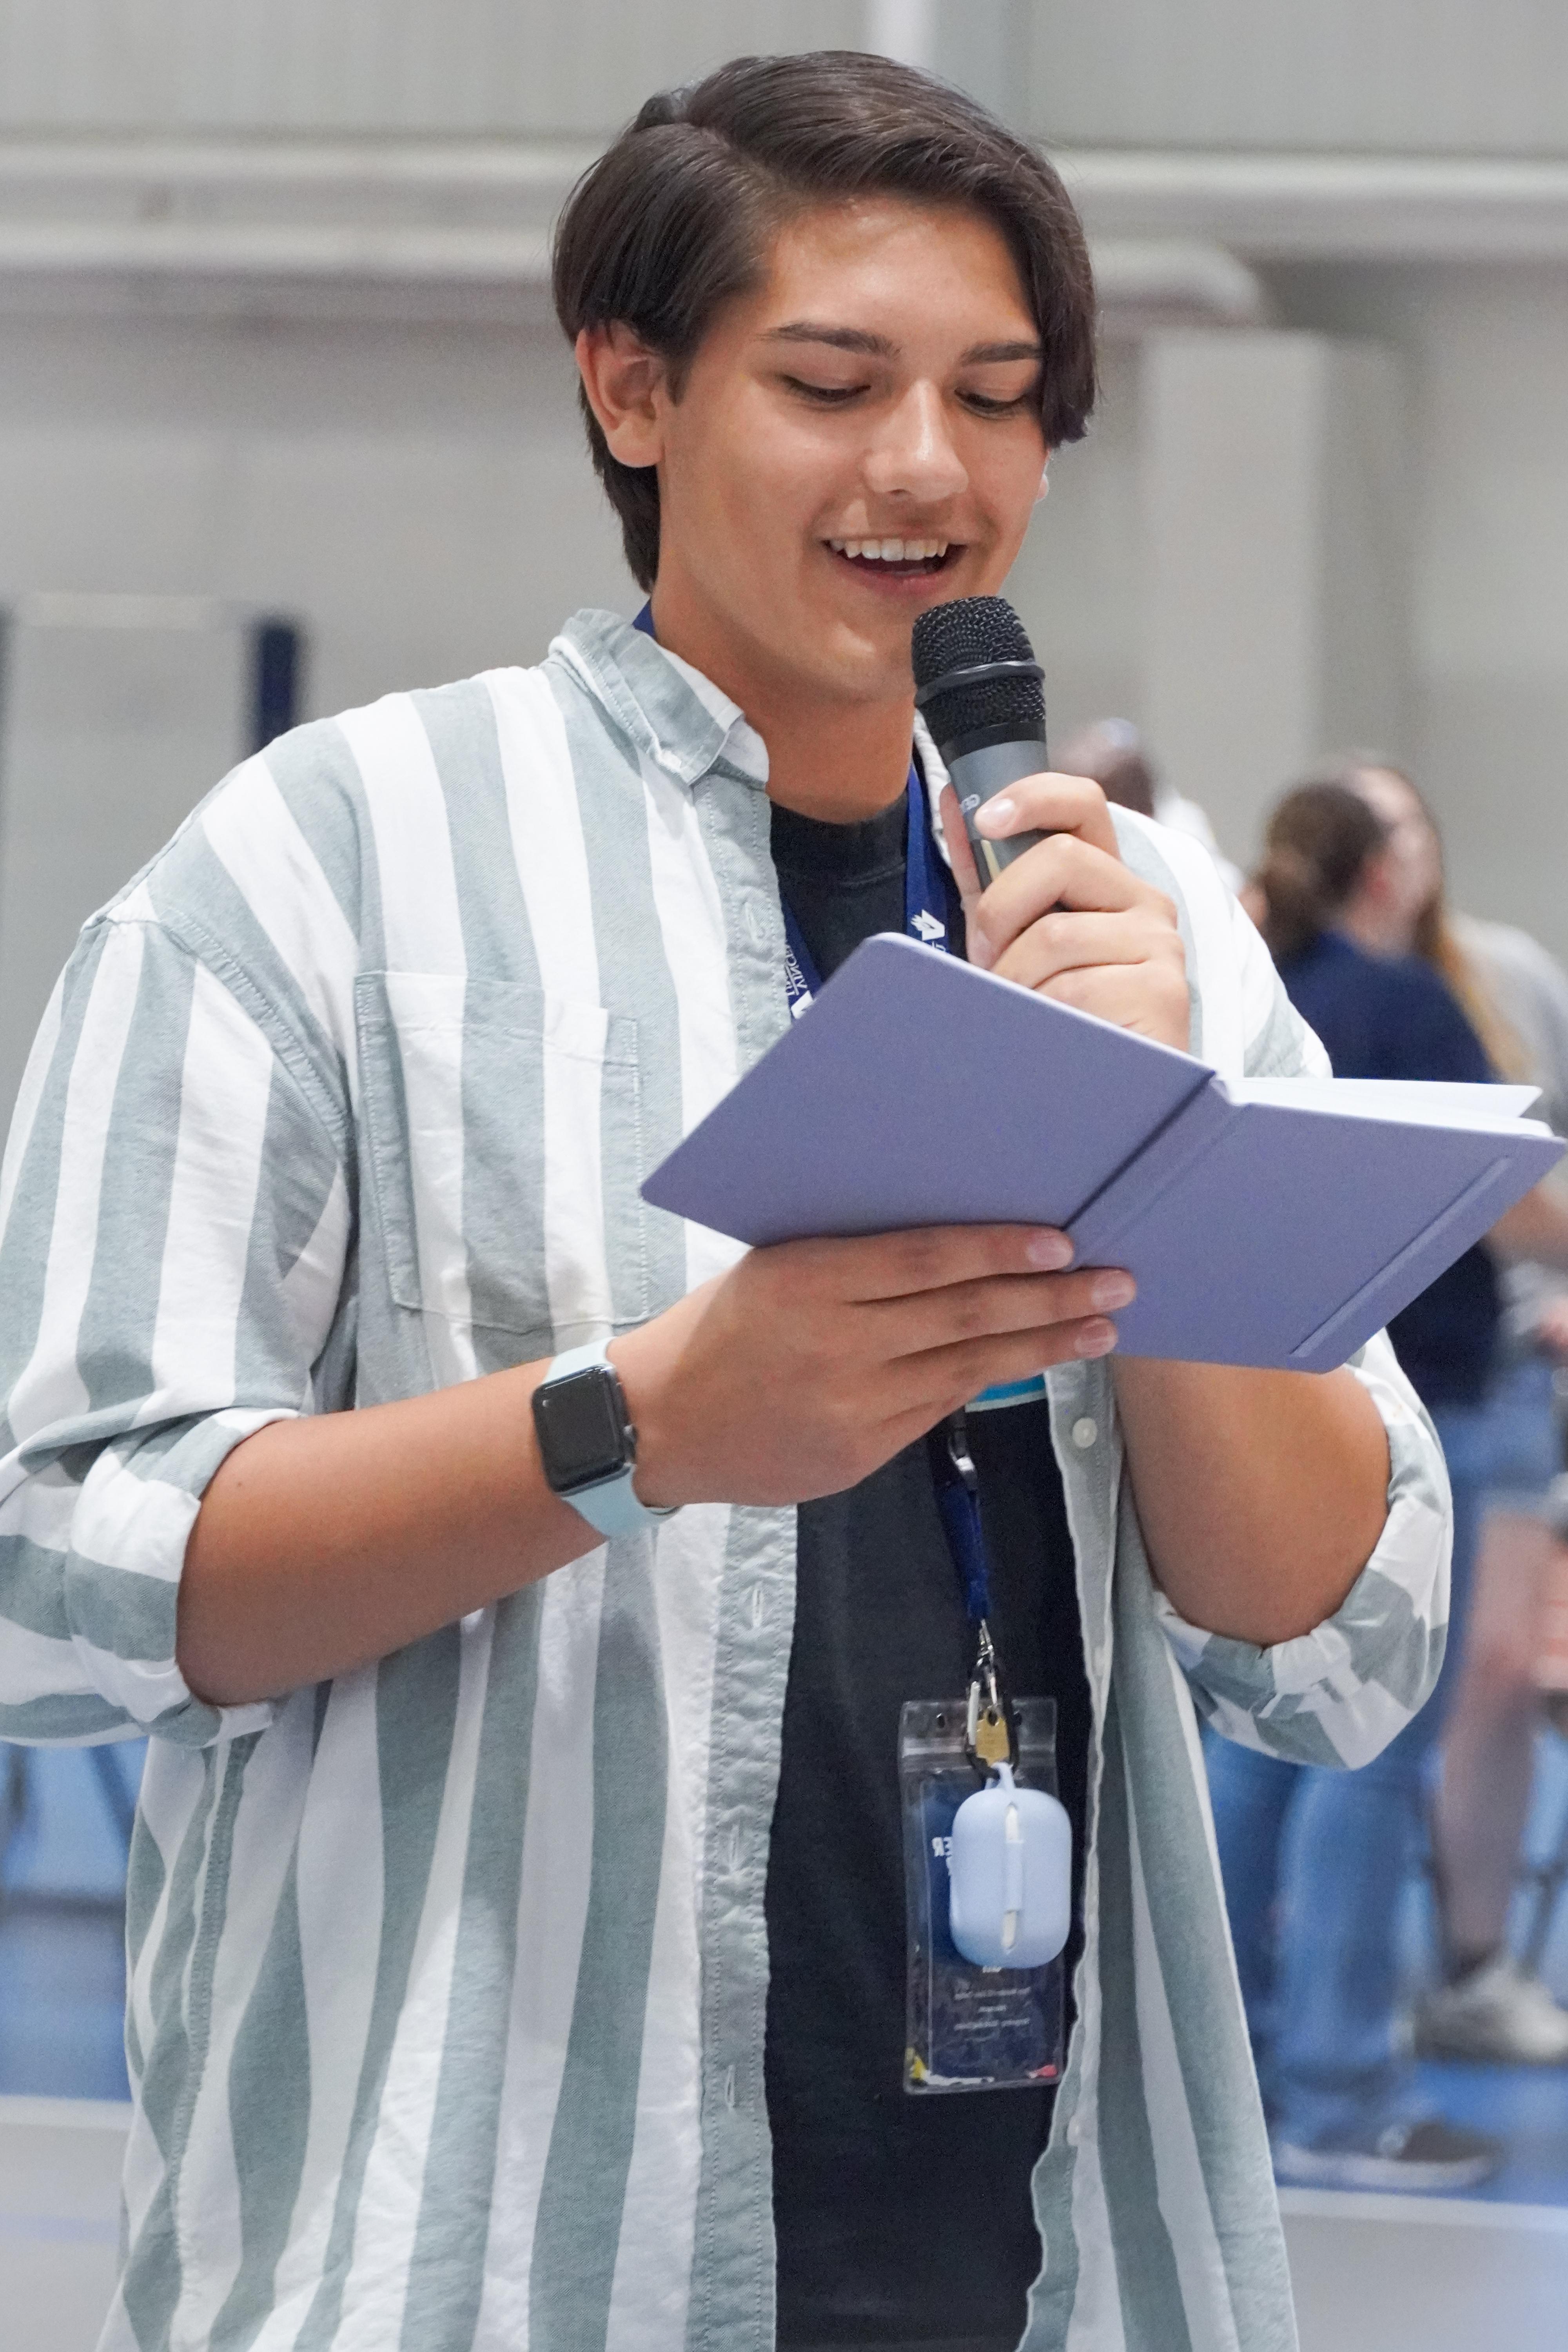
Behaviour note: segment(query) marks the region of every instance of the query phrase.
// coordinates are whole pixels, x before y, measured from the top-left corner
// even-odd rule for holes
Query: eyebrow
[[[863,356],[890,360],[898,355],[899,346],[889,338],[868,331],[798,320],[766,331],[763,341],[794,344],[816,343]],[[960,365],[995,364],[1023,360],[1038,361],[1044,357],[1042,346],[1035,341],[1010,341],[973,345],[961,355]]]
[[[887,337],[868,331],[801,320],[788,323],[769,331],[763,339],[773,342],[797,343],[819,343],[857,354],[888,359],[896,356],[898,346]]]

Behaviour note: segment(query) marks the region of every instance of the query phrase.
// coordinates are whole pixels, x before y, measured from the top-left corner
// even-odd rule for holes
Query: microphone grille
[[[1028,637],[1016,611],[1004,597],[975,596],[957,599],[932,607],[919,616],[914,625],[911,656],[917,687],[928,685],[948,672],[979,665],[1007,660],[1033,661],[1034,656]]]
[[[1004,597],[984,596],[958,599],[931,608],[917,618],[912,635],[911,658],[917,691],[952,675],[953,685],[921,705],[939,750],[976,731],[1016,725],[1020,738],[1045,734],[1044,688],[1039,675],[1022,672],[965,683],[962,673],[993,664],[1035,661],[1028,636],[1016,611]]]

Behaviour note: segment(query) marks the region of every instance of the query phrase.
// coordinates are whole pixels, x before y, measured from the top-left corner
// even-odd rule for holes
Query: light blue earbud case
[[[1058,1799],[1039,1789],[1016,1786],[1010,1765],[1001,1763],[994,1780],[965,1800],[953,1818],[949,1858],[951,1935],[959,1954],[971,1964],[988,1969],[1033,1969],[1056,1958],[1067,1941],[1071,1917],[1071,1834],[1068,1816]]]

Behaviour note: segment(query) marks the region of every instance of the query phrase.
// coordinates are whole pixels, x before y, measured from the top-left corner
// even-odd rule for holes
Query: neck
[[[768,795],[779,806],[826,823],[862,822],[892,805],[905,788],[910,765],[914,706],[911,688],[885,700],[849,699],[812,692],[810,681],[783,670],[763,647],[739,642],[733,632],[711,625],[661,580],[651,598],[658,641],[704,674],[742,709],[769,751]]]
[[[769,750],[769,798],[779,806],[824,822],[848,824],[874,817],[899,799],[906,787],[912,738],[912,698],[893,706],[830,705],[825,709],[784,705],[769,711],[753,698],[747,714]]]

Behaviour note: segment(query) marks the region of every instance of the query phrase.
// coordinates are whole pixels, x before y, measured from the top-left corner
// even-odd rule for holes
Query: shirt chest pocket
[[[363,974],[355,988],[364,1131],[392,1297],[397,1305],[528,1338],[543,1353],[649,1314],[637,1023],[591,1003],[556,997],[522,985],[401,971]]]

